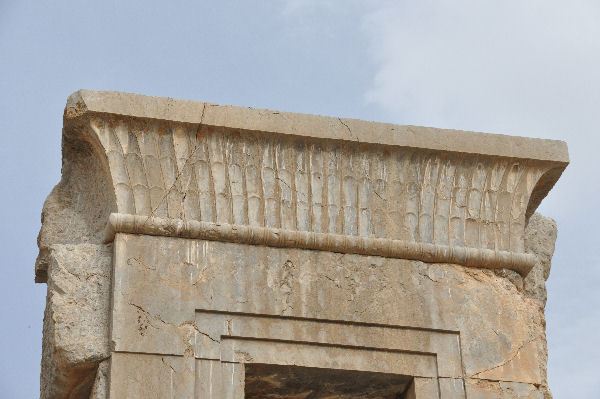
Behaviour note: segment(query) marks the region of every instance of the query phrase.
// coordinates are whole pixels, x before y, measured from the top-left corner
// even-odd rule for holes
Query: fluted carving
[[[116,194],[118,213],[136,215],[273,228],[288,230],[390,239],[453,246],[516,252],[523,252],[523,234],[529,197],[538,180],[549,168],[544,163],[518,159],[471,155],[335,141],[287,137],[262,133],[230,131],[180,124],[164,124],[157,122],[134,123],[130,121],[92,118],[91,127],[106,153]]]

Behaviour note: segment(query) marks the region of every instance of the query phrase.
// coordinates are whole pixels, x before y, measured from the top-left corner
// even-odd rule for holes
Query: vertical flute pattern
[[[460,159],[458,165],[454,178],[450,210],[449,225],[450,239],[449,244],[453,246],[465,246],[466,207],[469,187],[470,171],[472,161],[467,159]]]
[[[359,154],[354,153],[348,148],[344,148],[341,159],[342,187],[342,213],[343,215],[342,234],[347,235],[357,235],[358,231],[358,227],[357,218],[358,214],[357,209],[358,208],[357,197],[358,190],[356,177],[360,169],[359,164]]]
[[[108,165],[111,173],[117,204],[117,208],[131,214],[136,212],[134,202],[134,196],[132,191],[131,184],[125,162],[124,153],[123,149],[114,131],[113,127],[99,122],[92,122],[91,127],[105,151]]]
[[[327,149],[325,156],[325,169],[327,193],[326,196],[326,214],[327,228],[326,232],[331,233],[341,233],[341,225],[340,210],[341,206],[340,202],[341,198],[340,169],[340,152],[338,148],[332,146]]]
[[[276,165],[273,144],[270,140],[264,142],[262,161],[262,176],[261,174],[264,190],[264,203],[265,227],[280,227],[279,222],[279,215],[280,205],[277,181]]]
[[[501,211],[500,215],[502,220],[505,221],[503,228],[501,239],[502,239],[502,247],[511,250],[511,232],[515,234],[515,227],[510,225],[513,220],[512,216],[513,202],[515,198],[515,192],[518,188],[519,182],[522,176],[524,169],[519,163],[513,163],[507,173],[502,193],[500,207]]]
[[[388,201],[386,205],[385,214],[387,229],[387,237],[400,240],[406,239],[406,234],[403,227],[404,225],[403,220],[405,216],[405,209],[406,185],[404,169],[404,165],[408,151],[402,152],[392,151],[386,157],[385,161],[387,165],[386,169],[389,171],[386,190]]]
[[[486,169],[481,161],[477,161],[472,167],[472,175],[469,190],[467,196],[466,221],[465,224],[465,234],[466,246],[476,247],[480,247],[480,232],[481,220],[480,215],[484,189],[487,176]]]
[[[232,223],[237,224],[247,224],[246,197],[246,193],[244,192],[243,161],[243,150],[244,142],[241,140],[233,140],[227,136],[225,152],[228,169],[229,185],[231,194],[232,216]]]
[[[434,242],[439,244],[448,245],[449,241],[449,221],[453,184],[455,172],[455,165],[454,160],[447,158],[441,158],[440,161],[438,181],[435,194],[435,207],[433,225]]]
[[[225,138],[221,132],[215,132],[207,137],[208,141],[209,154],[211,167],[213,188],[215,195],[216,223],[232,223],[231,217],[232,209],[231,205],[230,188],[228,185],[228,173]]]
[[[196,141],[195,154],[193,166],[197,180],[197,187],[198,195],[200,220],[211,222],[215,221],[215,216],[214,192],[212,184],[212,176],[206,135],[196,135]]]
[[[429,155],[423,160],[422,169],[423,167],[419,204],[419,224],[420,240],[424,242],[431,243],[433,242],[433,232],[435,196],[436,187],[438,182],[438,173],[440,158],[433,155]]]
[[[371,232],[368,234],[378,237],[389,237],[387,214],[389,208],[387,188],[388,175],[385,157],[390,155],[380,152],[376,152],[372,154],[370,162],[370,174],[369,179],[371,185],[369,210],[370,216]]]
[[[153,214],[160,217],[166,217],[167,213],[166,202],[164,201],[166,193],[160,162],[158,147],[158,134],[155,125],[145,129],[140,129],[136,134],[138,145],[142,160],[141,170],[139,172],[145,176],[147,184],[151,212],[147,214]]]
[[[180,188],[181,182],[178,178],[178,173],[174,145],[173,135],[169,128],[168,130],[159,132],[159,158],[165,182],[165,191],[168,218],[181,218],[183,213],[182,201],[183,195]]]
[[[293,179],[295,164],[293,154],[294,150],[292,146],[278,141],[275,146],[276,168],[277,180],[279,189],[280,219],[280,224],[281,228],[294,231],[296,223],[294,204],[295,198],[294,179]]]
[[[325,212],[324,197],[325,192],[324,189],[324,175],[323,171],[324,163],[323,150],[319,145],[312,144],[309,151],[310,179],[310,191],[311,213],[310,225],[313,231],[319,233],[324,232],[327,224],[325,220],[326,210]]]
[[[311,195],[309,177],[310,179],[309,162],[309,152],[308,147],[300,143],[299,143],[294,147],[295,165],[295,181],[294,179],[296,198],[296,226],[298,230],[307,231],[311,230],[310,197]]]
[[[181,201],[181,210],[184,219],[197,220],[201,217],[198,206],[198,189],[196,183],[196,178],[194,169],[191,164],[194,160],[197,147],[194,133],[182,126],[177,126],[173,128],[173,140],[176,159],[178,186],[182,192]]]
[[[371,208],[372,200],[371,196],[372,192],[371,171],[371,166],[368,152],[362,152],[357,158],[357,171],[358,178],[357,203],[358,216],[357,214],[358,235],[363,236],[370,236],[372,232],[371,219]]]
[[[368,237],[386,238],[445,245],[522,252],[526,210],[531,192],[547,169],[541,164],[506,158],[488,158],[412,149],[284,137],[257,133],[213,130],[187,126],[169,126],[148,122],[131,127],[125,122],[94,119],[91,127],[104,151],[112,177],[119,212],[181,219]]]
[[[418,223],[420,203],[421,179],[421,157],[413,153],[411,157],[411,162],[405,165],[406,179],[406,187],[404,223],[405,224],[406,238],[409,241],[420,241],[420,236],[418,231],[419,223]]]
[[[247,199],[248,219],[249,225],[256,226],[263,226],[264,219],[263,198],[263,183],[261,179],[262,156],[261,149],[258,143],[246,141],[244,149],[245,161],[244,175],[245,181]]]

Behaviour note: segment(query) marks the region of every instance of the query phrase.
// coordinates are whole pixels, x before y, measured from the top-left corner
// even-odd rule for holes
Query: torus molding
[[[295,248],[317,250],[415,260],[431,263],[449,263],[472,267],[482,267],[490,269],[498,269],[505,268],[514,270],[525,276],[536,263],[535,255],[504,251],[454,246],[449,246],[389,239],[289,230],[242,225],[222,224],[198,221],[118,214],[112,213],[106,231],[105,242],[112,242],[116,233],[139,234],[188,238],[285,248]]]
[[[396,125],[250,109],[117,93],[81,91],[71,96],[65,110],[65,140],[90,146],[92,155],[101,161],[114,192],[114,205],[106,214],[111,213],[110,232],[169,235],[284,247],[293,247],[384,256],[494,268],[511,268],[525,275],[536,261],[524,252],[524,230],[529,217],[569,163],[564,142]]]

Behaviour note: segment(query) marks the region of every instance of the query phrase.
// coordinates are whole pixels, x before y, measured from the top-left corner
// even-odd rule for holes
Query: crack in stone
[[[151,313],[146,310],[142,307],[134,303],[130,302],[128,302],[129,304],[130,305],[134,307],[146,315],[151,318],[159,321],[166,325],[172,324],[165,321],[157,315]],[[153,326],[151,326],[155,328],[157,327]],[[152,325],[151,322],[150,325]]]
[[[520,352],[524,347],[532,342],[534,342],[536,338],[533,338],[521,344],[517,349],[509,358],[497,365],[471,375],[469,378],[479,378],[478,376],[484,373],[486,373],[497,369],[504,366],[512,361],[518,356],[519,356]]]
[[[373,193],[383,201],[387,202],[387,199],[385,199],[375,190],[373,190]],[[365,209],[367,209],[366,207]]]
[[[334,279],[329,276],[325,274],[319,274],[320,277],[323,277],[328,280],[332,282],[336,287],[341,288],[341,285],[339,281],[335,279]]]
[[[277,176],[277,177],[274,178],[279,181],[285,185],[289,190],[294,191],[295,191],[286,181],[281,178]]]
[[[354,136],[350,128],[342,119],[338,117],[339,122],[346,128],[352,138],[353,138],[358,142],[360,143],[360,141],[357,136]]]
[[[127,260],[127,264],[131,266],[132,266],[132,261],[134,261],[136,262],[144,268],[144,269],[152,271],[156,271],[156,268],[150,267],[139,258],[137,257],[132,257]]]
[[[193,328],[197,333],[204,336],[208,338],[212,341],[216,343],[220,343],[220,340],[212,337],[210,334],[204,332],[199,329],[195,322],[187,321],[182,323],[179,325],[180,329],[182,327],[189,326]]]
[[[203,146],[201,145],[196,145],[185,162],[182,167],[178,172],[171,187],[167,191],[165,195],[160,200],[155,208],[151,210],[151,211],[143,225],[147,224],[148,221],[154,216],[156,212],[165,201],[171,193],[171,192],[178,182],[180,178],[183,174],[190,161],[194,156],[198,150]],[[198,125],[197,132],[199,132],[202,126],[206,108],[206,103],[203,103],[202,113]]]
[[[173,372],[177,372],[176,371],[170,363],[166,362],[164,357],[161,357],[161,359],[162,363],[169,367]]]

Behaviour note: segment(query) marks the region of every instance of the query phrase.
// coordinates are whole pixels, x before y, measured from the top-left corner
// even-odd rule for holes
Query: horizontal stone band
[[[445,263],[489,269],[511,269],[523,275],[527,274],[536,262],[535,256],[530,254],[455,246],[449,246],[389,239],[287,230],[244,225],[225,224],[187,220],[111,213],[105,235],[105,242],[112,242],[116,233],[139,234],[219,241],[284,248],[295,248],[386,257],[421,261],[429,263]]]

